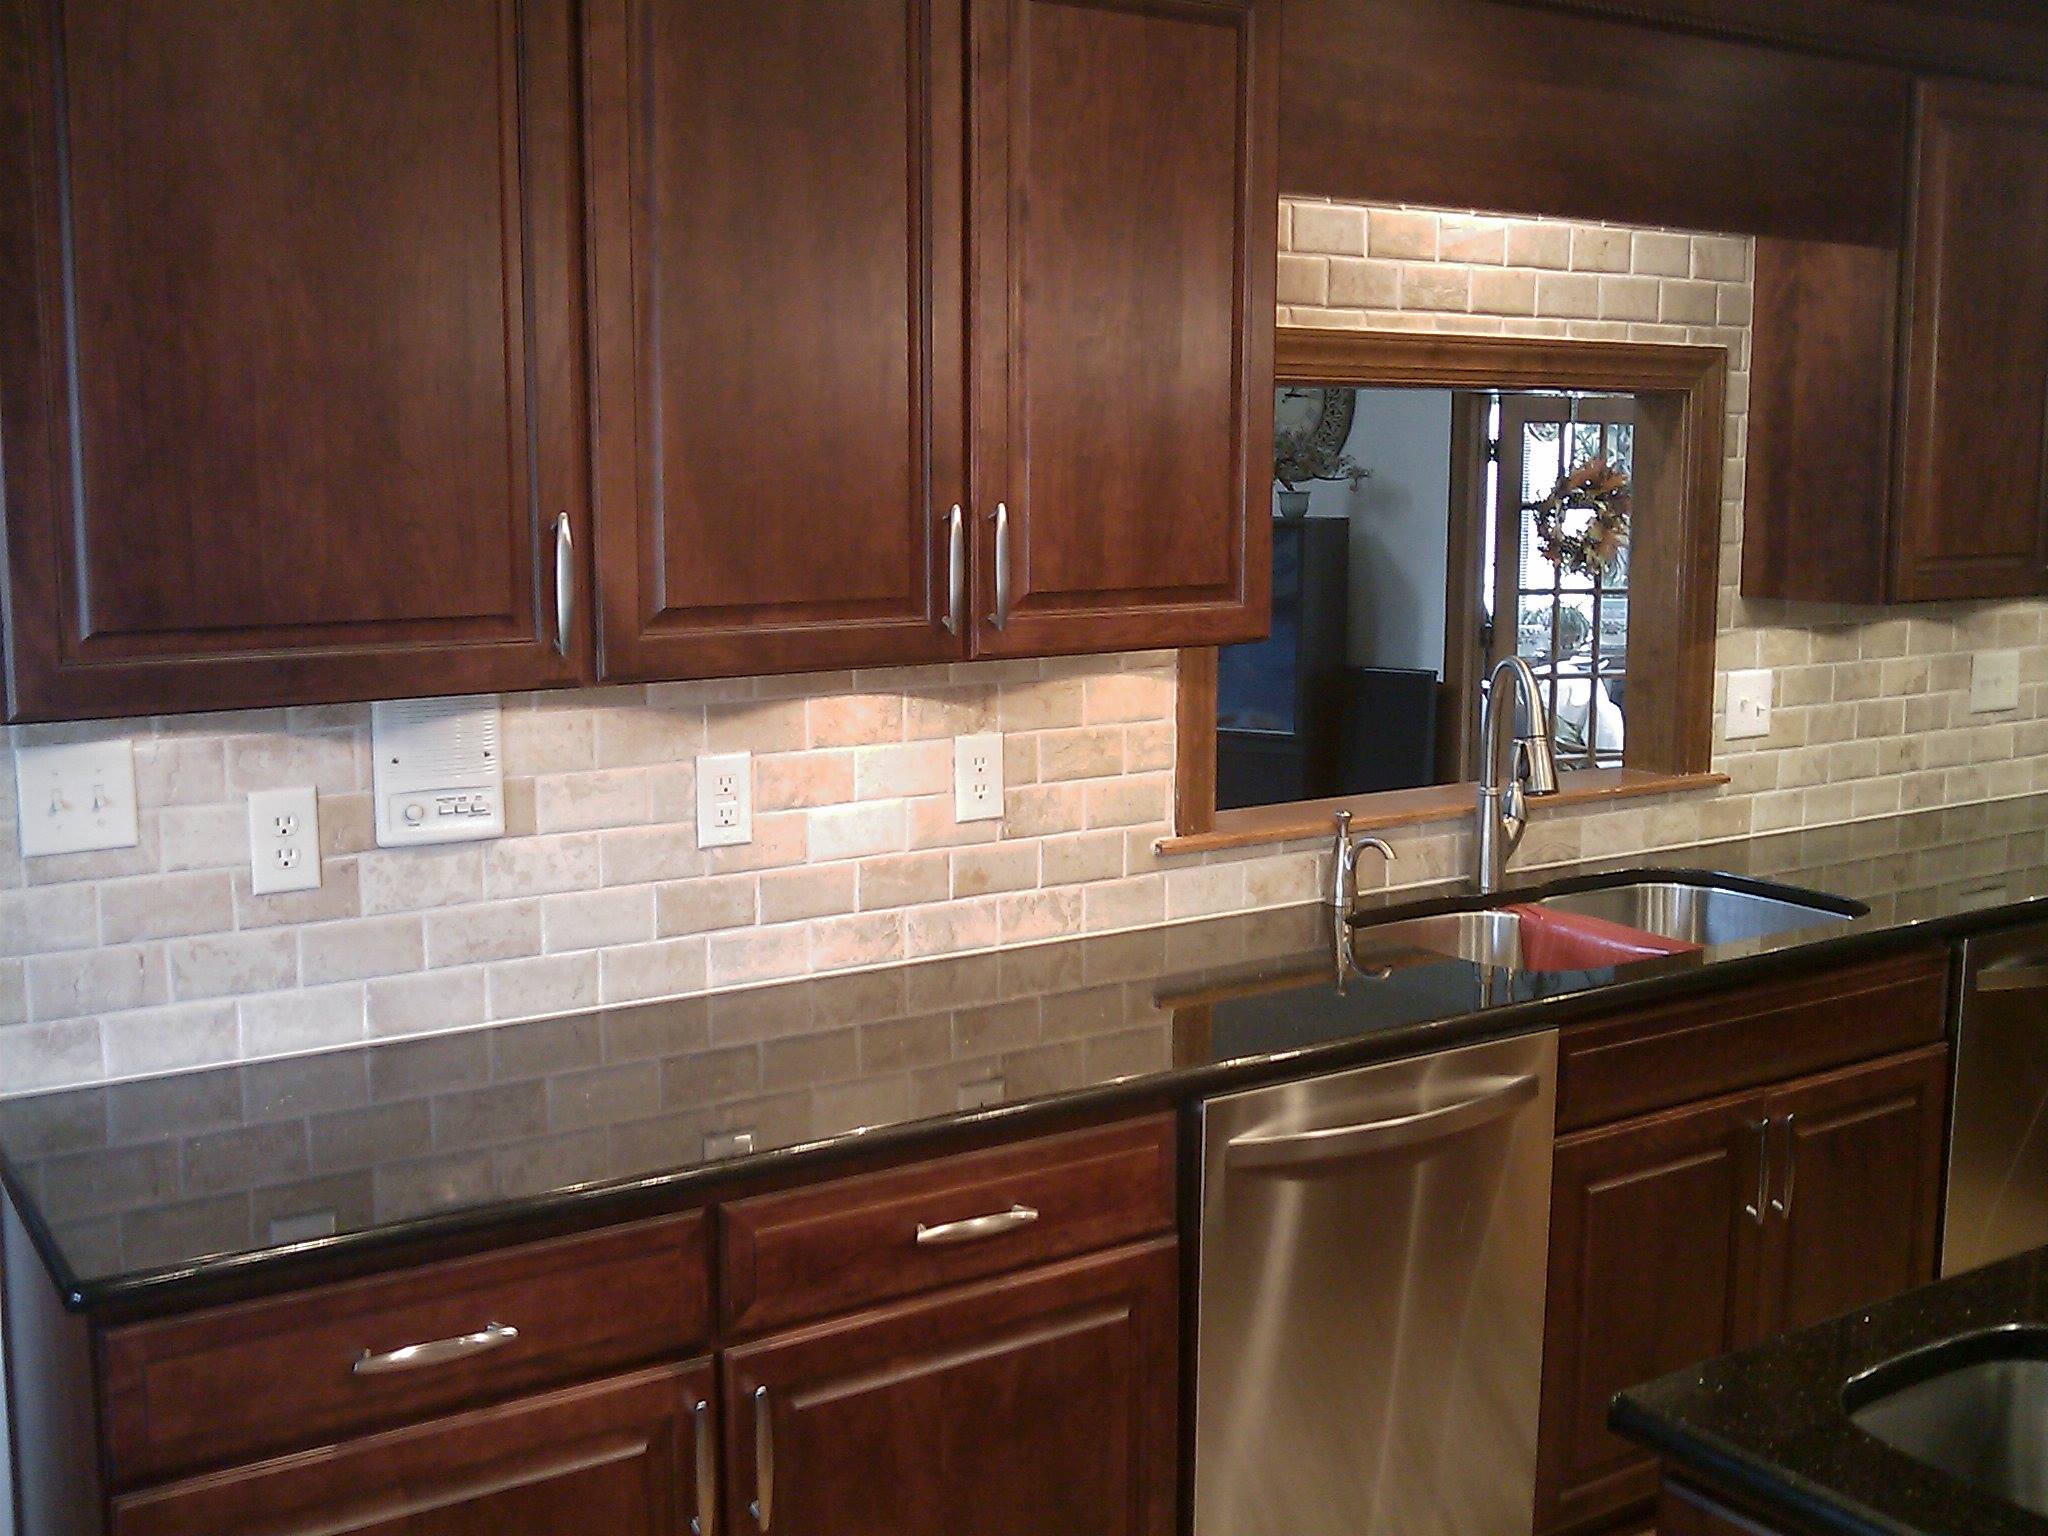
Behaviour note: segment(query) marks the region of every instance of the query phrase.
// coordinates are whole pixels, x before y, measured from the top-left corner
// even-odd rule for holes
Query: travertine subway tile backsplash
[[[376,850],[371,832],[366,706],[12,729],[13,740],[95,733],[134,736],[143,839],[136,849],[23,862],[18,853],[10,751],[0,768],[0,1091],[98,1079],[707,990],[1305,900],[1319,889],[1319,845],[1162,860],[1152,851],[1171,814],[1174,656],[1150,653],[507,697],[508,837],[444,850]],[[1747,602],[1737,597],[1753,247],[1741,238],[1290,200],[1279,211],[1282,323],[1724,345],[1732,362],[1718,665],[1774,668],[1778,692],[1768,739],[1715,746],[1727,791],[1544,816],[1529,833],[1520,867],[2048,789],[2048,605],[2033,603],[1862,611]],[[258,898],[249,893],[244,798],[252,787],[318,786],[326,881],[315,892]],[[691,758],[728,747],[756,753],[754,843],[706,853],[695,847]],[[991,728],[1005,733],[1006,817],[1002,823],[954,823],[949,738]],[[1993,646],[2021,651],[2021,707],[2009,715],[1968,714],[1969,652]],[[1463,868],[1464,829],[1448,824],[1396,833],[1396,881],[1417,884]]]

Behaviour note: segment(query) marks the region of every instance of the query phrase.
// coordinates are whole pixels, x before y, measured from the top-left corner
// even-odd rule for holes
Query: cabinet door
[[[1903,1058],[1807,1080],[1775,1093],[1766,1106],[1774,1136],[1770,1233],[1764,1258],[1760,1333],[1804,1327],[1928,1282],[1935,1278],[1948,1072],[1948,1048],[1939,1046]]]
[[[1164,1240],[802,1330],[734,1350],[726,1357],[730,1531],[799,1536],[1039,1536],[1056,1531],[1108,1536],[1171,1536],[1176,1478],[1177,1261],[1174,1242]]]
[[[1266,0],[973,0],[975,509],[978,549],[975,647],[980,654],[1025,654],[1243,641],[1265,633],[1269,598],[1277,3]]]
[[[1902,481],[1893,596],[1906,600],[2002,597],[2048,591],[2048,466],[2044,459],[2044,419],[2048,419],[2048,94],[1945,80],[1921,83],[1917,209],[1912,248]]]
[[[22,0],[0,18],[0,411],[7,511],[9,708],[18,719],[520,688],[574,679],[588,662],[576,594],[585,484],[574,55],[567,0],[272,0],[260,6],[195,6],[183,0]],[[558,562],[557,518],[572,530]]]
[[[588,19],[603,670],[615,677],[712,675],[937,660],[966,653],[949,628],[949,509],[965,500],[962,275],[963,51],[958,0],[596,0]]]
[[[1755,1216],[1761,1168],[1758,1100],[1725,1100],[1560,1139],[1554,1163],[1544,1377],[1539,1431],[1536,1527],[1540,1532],[1574,1526],[1648,1502],[1658,1486],[1654,1458],[1607,1432],[1607,1407],[1615,1391],[1724,1352],[1740,1343],[1748,1273],[1753,1272],[1762,1228]]]
[[[322,1451],[223,1472],[113,1500],[112,1536],[501,1536],[511,1531],[523,1536],[680,1536],[700,1512],[698,1477],[715,1467],[714,1413],[709,1365],[656,1369],[344,1444]]]

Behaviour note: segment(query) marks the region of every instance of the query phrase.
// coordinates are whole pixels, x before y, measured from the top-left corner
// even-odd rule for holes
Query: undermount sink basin
[[[1743,941],[1845,922],[1860,914],[1856,905],[1816,896],[1807,900],[1716,885],[1659,878],[1619,883],[1546,897],[1535,904],[1547,909],[1595,918],[1629,928],[1704,947]]]
[[[1560,921],[1525,905],[1447,913],[1407,919],[1361,929],[1355,942],[1361,965],[1386,955],[1389,948],[1418,950],[1497,970],[1539,972],[1598,970],[1694,948],[1644,933],[1628,931],[1597,919],[1566,916]]]
[[[1409,919],[1360,930],[1359,940],[1379,946],[1410,947],[1496,969],[1521,969],[1520,917],[1507,910],[1476,910]]]
[[[2026,1510],[2048,1516],[2048,1343],[2048,1328],[2031,1327],[1994,1330],[1957,1339],[1882,1367],[1849,1384],[1844,1399],[1853,1422],[1870,1435],[1915,1460]]]

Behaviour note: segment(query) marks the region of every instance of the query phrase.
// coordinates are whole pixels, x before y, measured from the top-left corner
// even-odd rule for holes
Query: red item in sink
[[[1600,969],[1655,957],[1697,952],[1700,946],[1582,914],[1562,912],[1529,903],[1508,907],[1519,919],[1522,960],[1525,969],[1555,971]]]

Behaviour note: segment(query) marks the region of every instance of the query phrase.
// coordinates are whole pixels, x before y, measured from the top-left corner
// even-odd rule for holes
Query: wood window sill
[[[1154,846],[1160,855],[1179,855],[1331,836],[1335,810],[1351,809],[1354,833],[1468,818],[1473,814],[1475,784],[1462,783],[1216,812],[1213,830],[1161,838]],[[1711,789],[1727,784],[1728,776],[1716,773],[1670,774],[1623,768],[1570,771],[1561,775],[1558,794],[1532,801],[1535,811],[1621,799]]]

